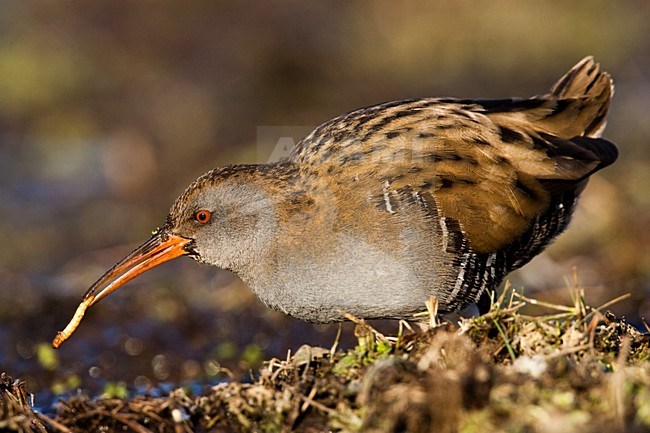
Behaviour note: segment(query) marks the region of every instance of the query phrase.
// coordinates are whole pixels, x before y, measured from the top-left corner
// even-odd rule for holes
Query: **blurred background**
[[[627,292],[632,297],[611,307],[641,328],[641,317],[650,317],[650,193],[650,121],[650,34],[647,30],[649,1],[580,0],[569,2],[451,1],[413,1],[247,2],[225,1],[59,2],[4,0],[0,5],[0,333],[0,370],[27,380],[30,392],[58,394],[82,387],[90,393],[144,391],[163,383],[206,383],[230,377],[244,377],[266,357],[281,357],[305,344],[331,346],[339,326],[309,325],[266,309],[234,275],[182,258],[143,275],[88,312],[78,331],[55,353],[49,346],[54,333],[64,327],[89,284],[163,223],[169,206],[191,181],[210,168],[231,163],[268,162],[279,139],[294,141],[313,127],[344,112],[383,101],[428,96],[485,97],[527,96],[542,93],[582,57],[591,54],[616,78],[616,92],[605,136],[619,145],[620,161],[595,176],[584,194],[572,226],[548,251],[510,279],[531,296],[555,302],[569,302],[566,281],[575,265],[588,302],[595,307]],[[353,341],[352,327],[344,325],[343,342]],[[394,333],[396,323],[379,324]]]

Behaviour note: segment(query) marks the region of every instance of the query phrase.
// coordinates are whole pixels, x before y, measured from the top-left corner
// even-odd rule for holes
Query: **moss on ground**
[[[357,346],[347,351],[304,346],[286,360],[273,359],[266,362],[253,383],[229,382],[216,385],[203,395],[192,395],[180,388],[165,397],[148,397],[92,399],[82,395],[60,401],[55,417],[33,412],[24,383],[3,375],[0,381],[0,430],[84,432],[88,431],[183,432],[319,432],[323,431],[368,432],[604,432],[650,432],[650,335],[638,331],[604,309],[586,306],[580,291],[575,291],[573,306],[543,304],[506,289],[487,314],[454,324],[444,323],[416,332],[405,321],[398,336],[384,336],[361,320],[356,320]],[[520,312],[524,306],[532,304],[548,309],[550,313],[532,316]]]

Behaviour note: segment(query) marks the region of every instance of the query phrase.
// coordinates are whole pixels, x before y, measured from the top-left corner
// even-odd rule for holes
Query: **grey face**
[[[225,269],[236,270],[246,265],[271,244],[277,225],[277,216],[272,198],[261,189],[244,180],[231,183],[226,182],[213,186],[206,186],[191,198],[181,197],[172,208],[171,221],[173,221],[171,229],[172,233],[194,240],[190,249],[194,258],[199,261],[213,264]]]

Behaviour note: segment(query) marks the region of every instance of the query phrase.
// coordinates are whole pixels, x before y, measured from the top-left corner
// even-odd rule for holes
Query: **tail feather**
[[[606,119],[614,89],[612,79],[608,73],[600,70],[599,66],[591,56],[582,60],[561,77],[552,87],[548,93],[528,99],[487,101],[478,102],[484,109],[486,114],[496,123],[508,124],[552,135],[562,139],[570,139],[577,136],[597,138],[601,136],[606,124]],[[520,113],[517,118],[510,114],[514,111]]]
[[[612,80],[609,74],[600,70],[599,65],[590,57],[586,57],[572,68],[553,85],[549,93],[526,100],[494,101],[490,104],[481,103],[490,119],[501,128],[526,131],[532,137],[535,146],[546,149],[546,153],[554,162],[553,170],[549,172],[547,160],[534,161],[512,158],[520,164],[525,172],[543,181],[550,192],[560,192],[585,179],[595,172],[611,164],[616,160],[618,152],[614,144],[600,137],[605,125],[613,90]],[[515,110],[519,116],[511,115]]]
[[[575,134],[589,137],[600,137],[606,125],[606,118],[614,91],[614,86],[611,76],[606,72],[600,70],[599,64],[595,62],[592,56],[587,56],[572,68],[553,85],[547,97],[558,100],[574,100],[571,104],[580,112],[573,120],[577,128],[582,129]]]
[[[613,163],[618,158],[618,150],[614,144],[600,137],[606,125],[606,119],[614,89],[613,82],[609,74],[600,70],[599,66],[590,55],[583,59],[558,80],[544,97],[556,103],[556,112],[545,118],[555,129],[555,134],[541,136],[548,142],[555,156],[556,170],[555,175],[542,180],[546,189],[554,193],[558,193],[575,187],[576,182],[581,182],[597,171]],[[555,115],[558,111],[563,115]]]

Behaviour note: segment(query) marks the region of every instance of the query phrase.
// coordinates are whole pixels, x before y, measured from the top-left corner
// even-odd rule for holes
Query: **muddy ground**
[[[6,370],[0,382],[0,428],[14,431],[113,432],[288,432],[354,431],[375,432],[650,432],[650,335],[634,328],[604,307],[587,307],[579,290],[574,290],[572,306],[543,304],[506,290],[487,315],[454,323],[423,317],[426,326],[415,326],[402,322],[396,335],[385,335],[361,320],[354,327],[355,344],[348,350],[338,349],[339,338],[329,347],[303,346],[285,359],[269,359],[248,379],[229,379],[207,387],[179,387],[158,396],[148,392],[123,399],[105,392],[103,397],[89,397],[83,389],[61,399],[47,411],[32,410],[35,404],[28,385]],[[532,305],[546,312],[531,315],[521,312]]]

